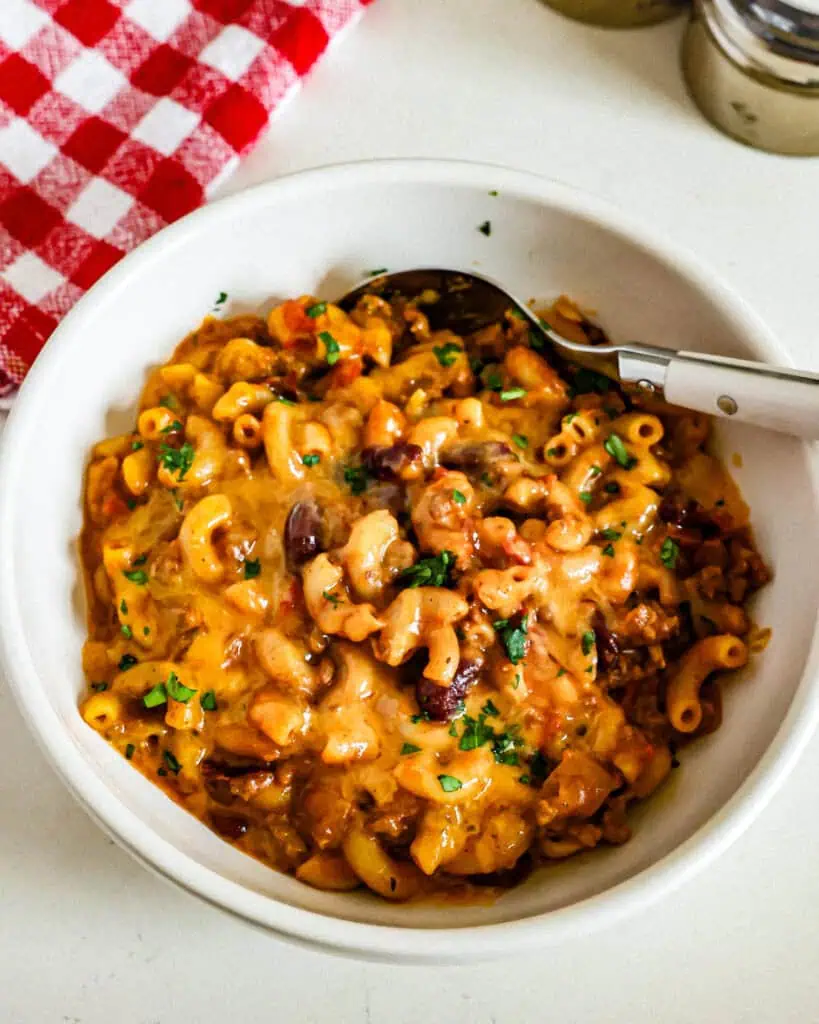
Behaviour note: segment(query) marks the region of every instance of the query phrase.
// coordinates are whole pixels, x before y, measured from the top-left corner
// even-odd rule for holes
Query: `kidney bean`
[[[400,441],[388,446],[371,446],[363,449],[361,455],[362,464],[370,476],[382,481],[399,479],[402,471],[412,464],[418,462],[423,454],[420,446]]]
[[[455,716],[461,703],[472,684],[477,680],[483,663],[476,660],[462,659],[451,684],[447,686],[441,686],[423,677],[418,678],[415,685],[417,702],[421,710],[427,714],[433,721],[449,721]]]
[[[293,567],[298,567],[316,555],[321,551],[322,517],[320,506],[312,499],[307,499],[296,502],[290,509],[285,525],[284,547],[288,562]]]

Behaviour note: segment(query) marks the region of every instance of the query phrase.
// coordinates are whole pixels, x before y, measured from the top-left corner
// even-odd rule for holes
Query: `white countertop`
[[[363,965],[295,949],[244,926],[155,879],[111,843],[72,801],[36,749],[0,680],[0,1024],[287,1024],[363,1022],[473,1024],[776,1022],[819,1022],[819,817],[816,813],[819,745],[807,754],[779,795],[745,836],[711,868],[655,907],[610,931],[510,962],[468,968],[426,969]],[[329,55],[229,185],[231,191],[285,172],[320,164],[376,156],[453,156],[523,167],[593,191],[645,217],[693,249],[741,292],[780,334],[796,363],[819,370],[819,261],[816,256],[819,162],[770,157],[730,143],[703,122],[684,94],[676,61],[682,22],[633,33],[602,33],[569,23],[529,0],[379,0],[352,34]]]

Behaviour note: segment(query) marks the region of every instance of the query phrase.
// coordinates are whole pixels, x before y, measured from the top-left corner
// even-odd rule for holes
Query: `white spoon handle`
[[[808,440],[819,440],[819,375],[739,360],[679,351],[671,357],[665,373],[664,392],[668,402],[719,417],[753,423],[760,427],[798,436]]]

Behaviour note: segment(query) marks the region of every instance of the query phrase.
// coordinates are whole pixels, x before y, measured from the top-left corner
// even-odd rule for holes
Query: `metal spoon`
[[[420,268],[372,277],[344,295],[338,304],[350,311],[364,294],[376,294],[389,299],[393,297],[416,298],[427,291],[430,301],[422,304],[433,330],[448,329],[463,336],[502,319],[510,307],[520,311],[543,341],[567,361],[602,374],[630,390],[656,395],[676,405],[722,418],[730,418],[811,440],[819,440],[819,374],[776,367],[744,360],[667,349],[638,343],[590,345],[569,341],[543,322],[521,301],[491,279],[471,272]]]

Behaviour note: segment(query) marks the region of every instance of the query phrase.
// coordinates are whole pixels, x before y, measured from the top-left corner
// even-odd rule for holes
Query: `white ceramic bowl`
[[[684,752],[682,768],[662,793],[640,810],[633,840],[621,848],[604,849],[543,870],[490,906],[395,906],[365,895],[321,893],[268,869],[229,846],[162,795],[84,724],[77,711],[84,618],[74,541],[81,526],[81,479],[90,444],[130,423],[146,369],[166,360],[178,339],[211,309],[220,290],[229,292],[229,311],[255,308],[266,299],[312,292],[331,299],[360,279],[367,268],[427,265],[478,267],[523,296],[548,298],[565,291],[598,313],[615,337],[782,362],[784,354],[746,307],[691,258],[606,206],[556,184],[510,170],[462,163],[392,160],[326,169],[285,178],[202,209],[162,232],[112,270],[61,324],[28,377],[5,432],[0,472],[0,647],[6,673],[28,723],[67,785],[100,824],[143,863],[210,902],[275,933],[313,945],[375,958],[422,962],[464,961],[516,951],[594,929],[657,897],[706,864],[748,825],[792,765],[814,726],[819,705],[815,632],[819,575],[810,561],[819,549],[817,476],[810,448],[788,438],[730,424],[722,433],[723,449],[743,457],[737,476],[751,506],[762,551],[775,568],[775,581],[760,594],[756,619],[774,628],[772,644],[747,673],[726,686],[723,729]],[[489,238],[477,229],[491,220]]]

